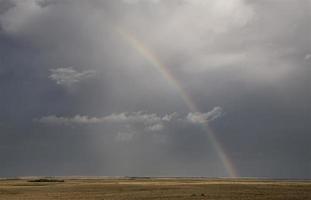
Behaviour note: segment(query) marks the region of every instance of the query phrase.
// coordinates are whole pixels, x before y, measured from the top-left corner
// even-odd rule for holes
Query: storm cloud
[[[311,155],[309,150],[311,109],[310,99],[311,71],[311,24],[311,1],[271,0],[173,0],[169,1],[159,0],[22,0],[0,0],[0,176],[53,175],[201,176],[229,176],[217,154],[209,135],[213,134],[241,176],[292,178],[311,178]],[[196,109],[191,108],[185,98],[190,100]]]

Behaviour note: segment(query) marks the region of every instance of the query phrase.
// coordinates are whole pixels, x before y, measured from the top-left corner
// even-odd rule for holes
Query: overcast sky
[[[212,134],[239,176],[246,177],[294,178],[311,178],[311,36],[311,0],[87,0],[0,0],[0,176],[63,175],[126,176],[198,176],[221,177],[230,176],[211,135]],[[187,99],[197,108],[191,108]]]

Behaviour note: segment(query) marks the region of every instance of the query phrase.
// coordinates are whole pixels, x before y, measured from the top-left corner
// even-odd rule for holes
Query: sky
[[[188,176],[286,178],[311,179],[311,153],[310,149],[311,135],[311,0],[132,0],[0,0],[0,177],[33,176]]]

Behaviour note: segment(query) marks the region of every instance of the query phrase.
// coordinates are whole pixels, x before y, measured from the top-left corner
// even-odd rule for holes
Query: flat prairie
[[[0,180],[0,200],[49,200],[53,199],[62,200],[79,200],[83,199],[94,200],[125,200],[156,199],[175,200],[179,199],[192,200],[200,200],[204,199],[217,200],[297,200],[311,200],[311,181],[285,180],[228,179],[208,179],[200,178],[196,179],[184,178],[124,178],[113,179],[109,178],[103,179],[85,179],[81,178],[77,179],[67,178],[63,181],[58,179],[57,181],[47,181],[44,179],[37,181],[26,179],[4,180]]]

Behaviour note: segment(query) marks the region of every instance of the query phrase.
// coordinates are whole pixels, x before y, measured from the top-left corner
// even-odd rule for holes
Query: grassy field
[[[97,200],[116,200],[161,199],[171,200],[178,199],[197,200],[201,199],[220,200],[260,200],[264,199],[275,200],[304,200],[311,199],[311,182],[307,181],[282,181],[230,179],[150,179],[67,179],[63,182],[51,182],[22,180],[0,180],[0,200],[42,200],[53,199],[76,200],[80,199]]]

